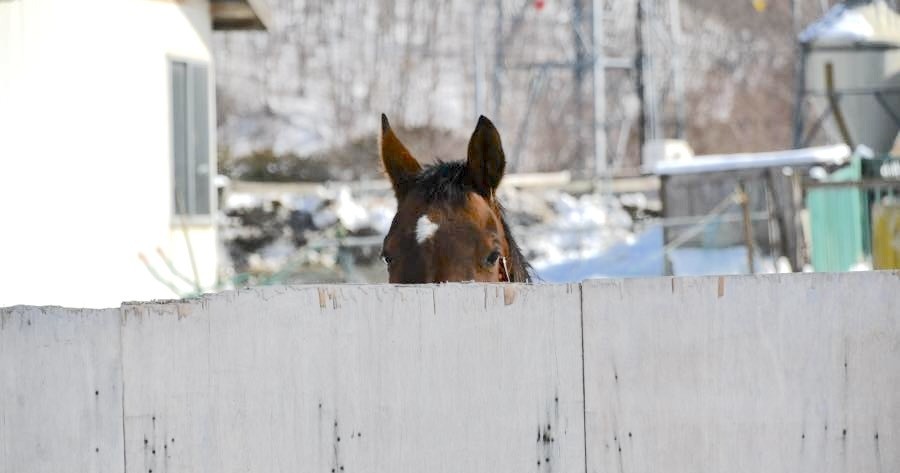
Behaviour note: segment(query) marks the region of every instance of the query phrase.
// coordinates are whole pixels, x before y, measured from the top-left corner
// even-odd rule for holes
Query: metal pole
[[[684,97],[685,89],[681,57],[682,33],[680,19],[680,0],[670,0],[669,3],[670,14],[672,47],[671,51],[671,63],[673,82],[673,90],[675,106],[675,137],[679,139],[685,139],[685,129],[686,115]]]
[[[790,236],[786,220],[786,211],[788,204],[784,204],[784,198],[780,197],[776,189],[776,170],[769,169],[766,174],[766,180],[767,192],[771,199],[774,214],[775,236],[775,240],[777,244],[778,256],[787,258],[790,260],[794,257],[789,248],[789,240]],[[794,266],[794,261],[790,261],[794,270],[799,269]]]
[[[504,71],[504,43],[503,24],[505,20],[504,15],[503,0],[496,0],[497,19],[495,25],[495,61],[493,75],[493,85],[492,89],[493,93],[493,101],[492,120],[497,127],[500,127],[501,119],[500,112],[502,100],[502,78]]]
[[[791,189],[793,209],[792,210],[794,233],[794,245],[795,243],[792,265],[796,271],[802,271],[807,261],[806,240],[801,212],[804,205],[804,192],[801,179],[801,171],[797,169],[791,168]]]
[[[527,101],[524,115],[517,132],[516,139],[510,162],[508,164],[508,169],[515,170],[519,169],[521,164],[521,154],[527,144],[528,130],[532,115],[531,111],[539,95],[543,92],[547,71],[546,69],[540,69],[532,78],[529,88],[529,96]]]
[[[593,56],[593,85],[592,89],[593,99],[594,162],[594,180],[598,179],[602,175],[607,173],[607,154],[606,117],[605,60],[603,18],[604,0],[592,0],[592,34]]]
[[[644,146],[646,138],[645,134],[646,128],[644,77],[645,62],[643,34],[642,30],[643,26],[643,18],[644,0],[637,0],[635,31],[636,45],[637,49],[635,61],[636,75],[636,90],[639,100],[640,106],[638,123],[639,165],[643,165],[644,161]]]
[[[797,59],[795,67],[795,100],[793,114],[793,148],[800,148],[806,145],[804,143],[803,130],[805,126],[804,105],[806,98],[805,77],[806,73],[807,49],[804,45],[797,46]]]
[[[748,272],[751,274],[755,274],[754,262],[754,251],[752,225],[750,214],[750,210],[749,197],[745,190],[745,185],[743,181],[739,181],[738,188],[739,197],[743,216],[743,226],[745,243],[747,251],[747,258]]]
[[[828,100],[831,107],[833,116],[841,134],[846,144],[852,149],[855,148],[845,120],[839,106],[839,97],[835,90],[834,79],[833,64],[829,61],[825,66],[825,83]]]
[[[769,255],[776,267],[776,272],[778,272],[777,264],[779,256],[776,246],[776,241],[778,240],[777,231],[777,221],[774,200],[774,194],[771,190],[770,186],[771,170],[768,170],[763,177],[765,183],[764,190],[764,196],[765,200],[767,217],[766,218]]]
[[[573,0],[572,32],[575,51],[575,61],[573,71],[573,93],[574,115],[576,119],[576,129],[573,137],[575,141],[575,151],[574,162],[583,169],[587,168],[583,136],[584,113],[583,106],[583,87],[586,58],[586,49],[585,40],[582,36],[583,12],[584,7],[583,0]]]
[[[481,40],[481,19],[482,1],[477,1],[473,3],[473,43],[474,83],[475,94],[474,101],[475,99],[474,108],[476,118],[483,114],[483,85],[482,81],[483,77],[483,66],[480,52]]]
[[[807,49],[805,45],[801,43],[798,38],[800,21],[800,4],[798,0],[790,0],[790,5],[792,24],[792,39],[795,43],[794,48],[794,61],[795,65],[794,70],[795,78],[795,101],[793,113],[793,147],[798,148],[802,147],[804,122],[803,105],[806,93],[805,88],[805,77],[806,71]]]

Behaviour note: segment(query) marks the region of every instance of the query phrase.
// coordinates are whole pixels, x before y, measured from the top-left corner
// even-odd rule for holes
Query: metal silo
[[[900,16],[882,0],[869,2],[850,2],[834,6],[823,18],[806,28],[799,36],[801,55],[798,85],[798,100],[795,112],[795,147],[809,145],[824,128],[828,141],[845,141],[852,146],[863,144],[872,149],[877,155],[886,154],[892,149],[900,124]],[[811,121],[805,124],[803,104],[811,105]],[[832,86],[829,93],[827,69],[832,71]]]

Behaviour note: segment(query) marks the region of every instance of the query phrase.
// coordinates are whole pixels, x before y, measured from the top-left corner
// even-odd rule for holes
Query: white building
[[[102,307],[117,306],[121,301],[176,297],[177,293],[155,278],[138,256],[143,253],[167,280],[178,282],[181,291],[190,291],[196,278],[204,289],[214,286],[217,270],[216,202],[211,178],[215,175],[215,85],[211,36],[214,29],[264,29],[266,13],[255,0],[0,0],[0,306],[21,304]],[[164,253],[187,282],[172,276],[156,249]]]

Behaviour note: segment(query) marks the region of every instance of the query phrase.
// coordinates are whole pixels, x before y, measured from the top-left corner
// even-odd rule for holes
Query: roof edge
[[[271,12],[264,0],[210,0],[210,11],[213,30],[220,31],[261,30],[268,30],[271,23]]]
[[[698,155],[692,159],[681,161],[659,161],[655,167],[654,174],[661,176],[708,173],[713,172],[725,172],[778,167],[825,165],[838,165],[847,161],[852,154],[850,148],[844,144],[778,151],[716,155]]]

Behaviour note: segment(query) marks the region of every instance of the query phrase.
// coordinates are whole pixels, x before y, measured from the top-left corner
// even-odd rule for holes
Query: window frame
[[[169,190],[169,212],[172,226],[186,224],[196,226],[214,225],[217,208],[215,183],[215,176],[217,172],[215,157],[215,129],[213,120],[215,115],[213,86],[211,62],[194,58],[166,55],[167,91],[167,133],[169,144],[167,157],[170,183]],[[176,204],[177,168],[176,157],[175,79],[174,74],[176,64],[183,64],[186,72],[194,68],[201,68],[205,71],[206,111],[206,161],[209,170],[207,196],[209,205],[206,213],[177,212]],[[192,113],[192,82],[185,79],[185,101],[188,118]],[[199,161],[195,155],[192,161],[190,155],[187,160],[189,169],[196,166]],[[193,134],[190,125],[185,125],[185,136],[188,141]],[[193,199],[198,195],[195,190]]]

